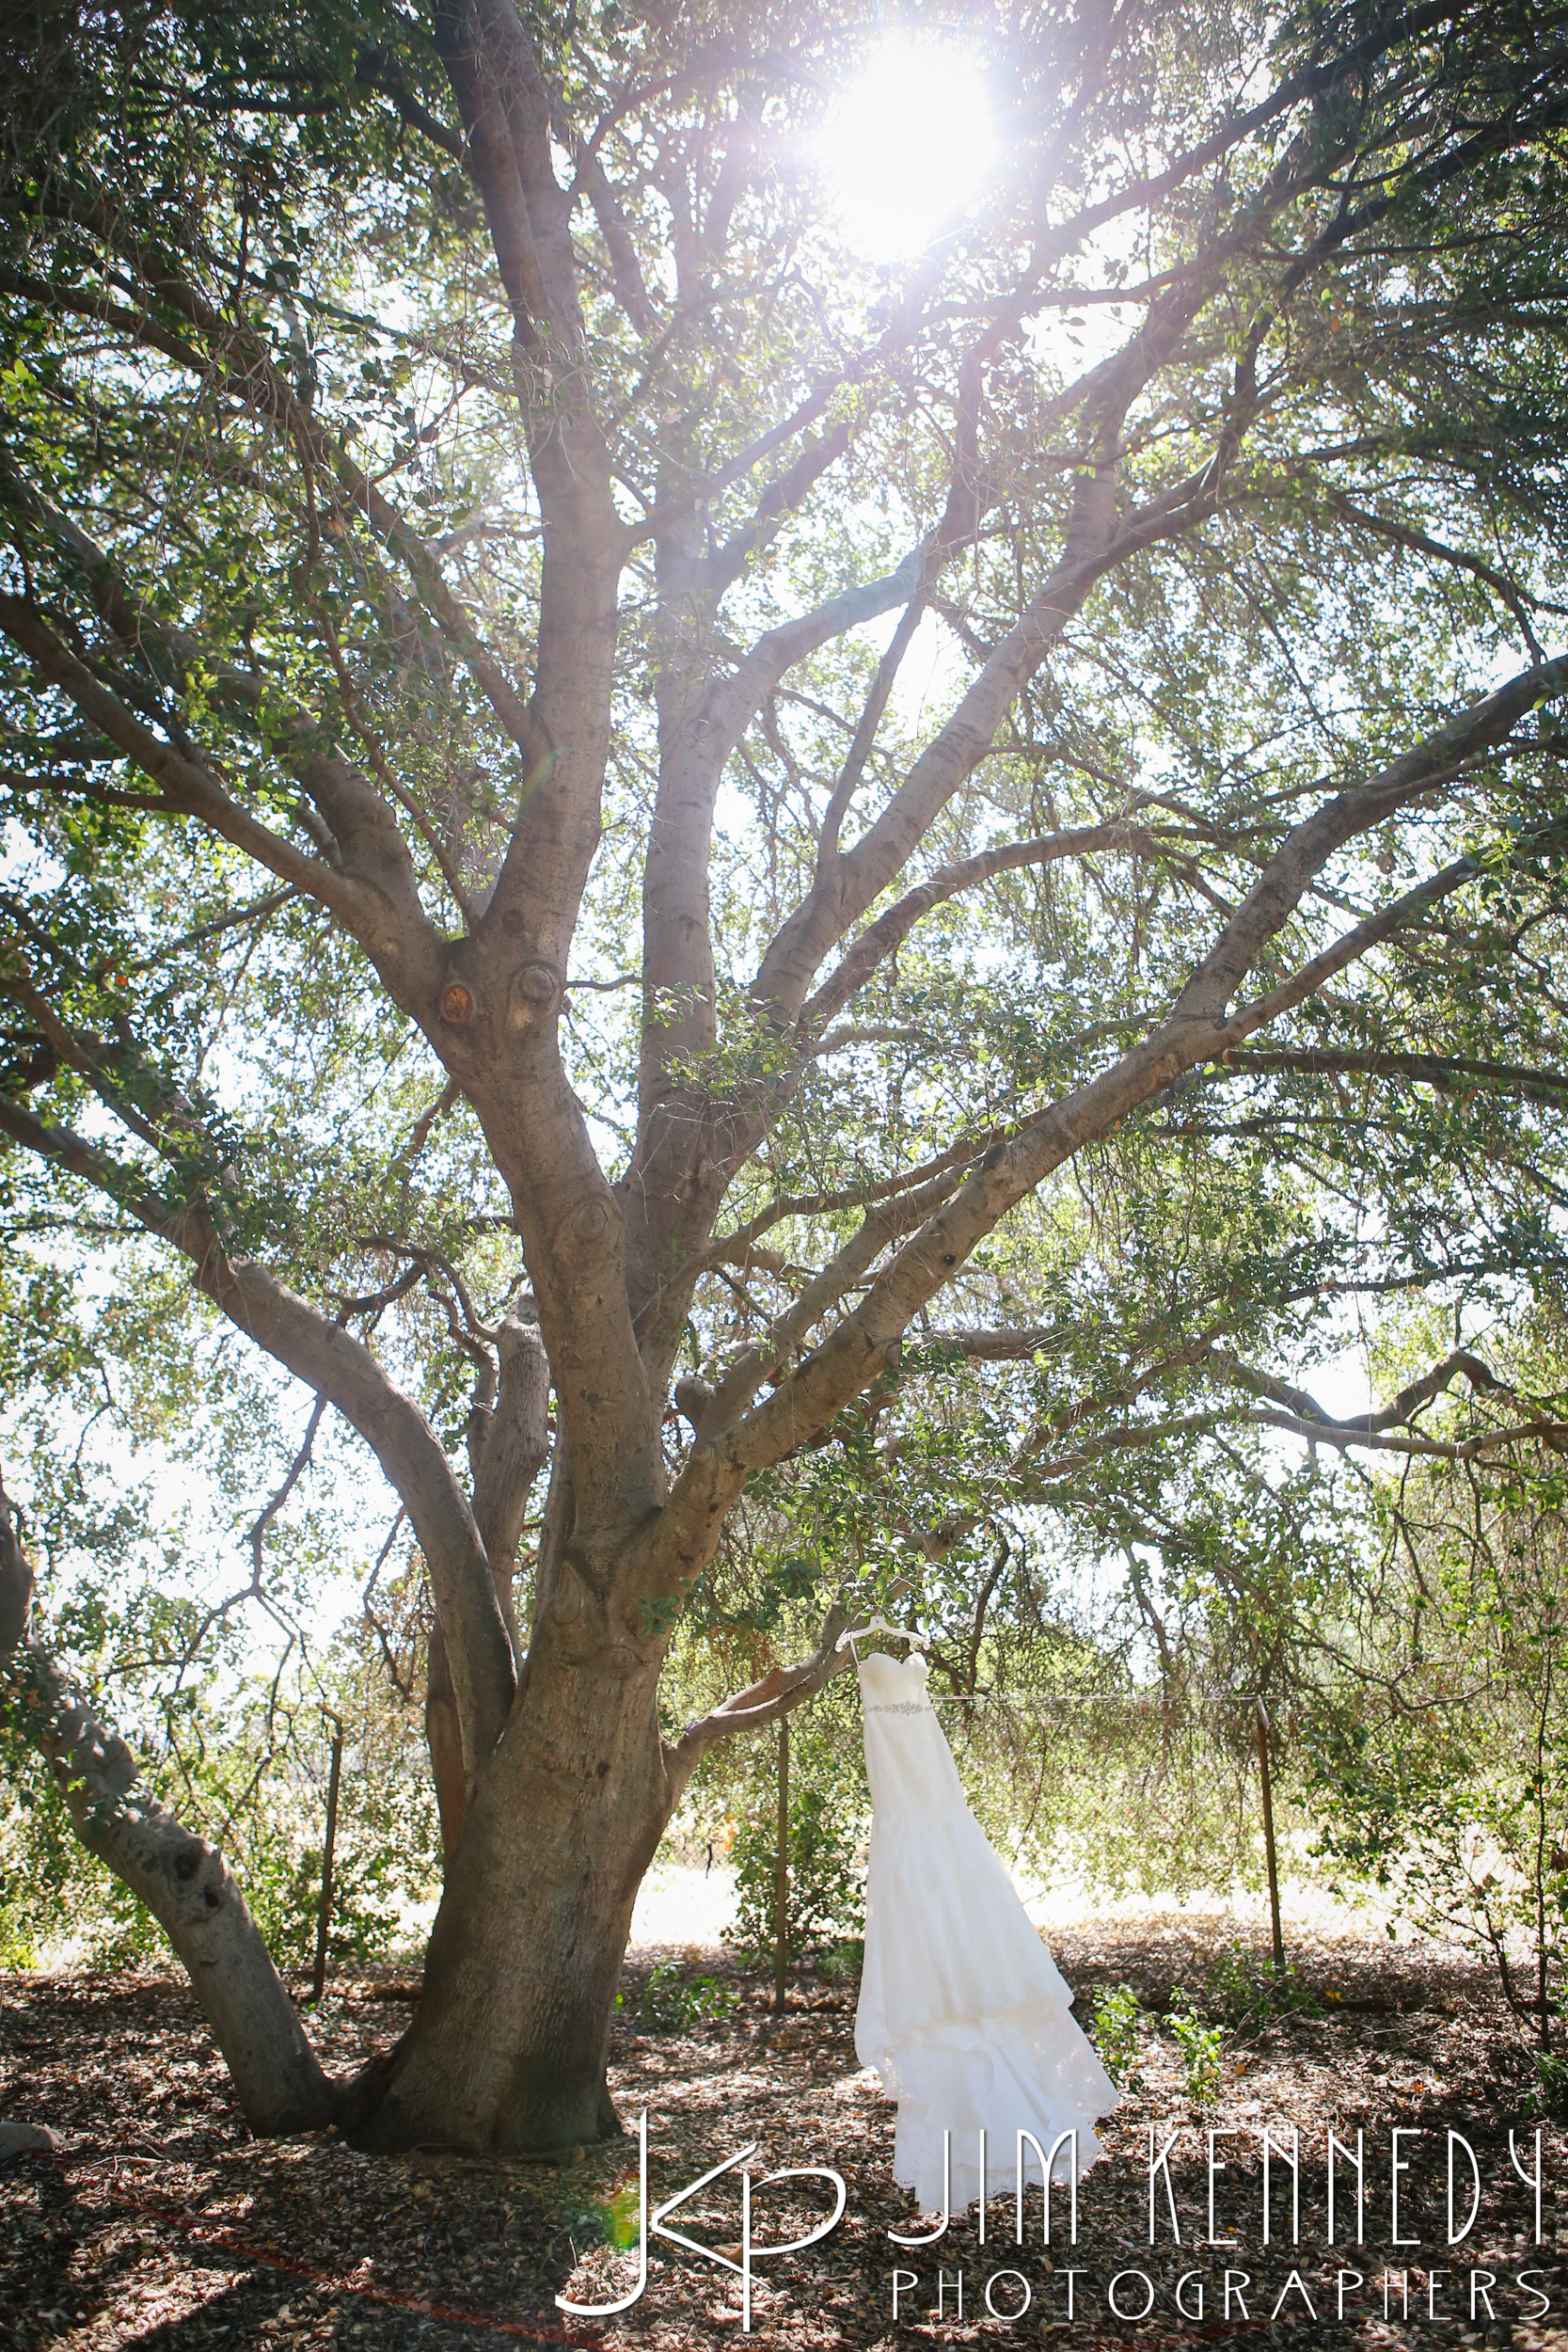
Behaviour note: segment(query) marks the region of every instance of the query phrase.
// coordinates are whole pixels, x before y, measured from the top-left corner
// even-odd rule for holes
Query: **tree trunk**
[[[259,2134],[296,2131],[327,2123],[338,2112],[342,2090],[325,2075],[232,1874],[219,1850],[184,1829],[171,1812],[140,1788],[137,1761],[124,1742],[106,1729],[55,1660],[26,1636],[33,1587],[31,1565],[18,1538],[9,1500],[0,1483],[0,1690],[18,1724],[46,1756],[63,1789],[78,1836],[143,1901],[164,1928],[187,1973],[229,2070],[245,2120]]]
[[[351,2133],[360,2146],[387,2153],[426,2144],[533,2156],[562,2153],[619,2133],[605,2077],[608,2033],[636,1894],[669,1815],[672,1792],[658,1732],[656,1689],[660,1645],[624,1631],[617,1638],[570,1639],[599,1610],[572,1568],[563,1566],[550,1622],[535,1644],[528,1683],[501,1742],[478,1784],[431,1937],[420,2009],[388,2067],[377,2103]]]
[[[324,2074],[232,1874],[219,1850],[186,1830],[166,1807],[139,1788],[137,1762],[123,1741],[106,1730],[57,1664],[34,1644],[14,1652],[6,1671],[7,1694],[28,1734],[46,1756],[64,1789],[78,1836],[146,1905],[163,1927],[187,1973],[229,2071],[245,2120],[258,2135],[293,2132],[325,2124],[337,2115],[341,2091]]]

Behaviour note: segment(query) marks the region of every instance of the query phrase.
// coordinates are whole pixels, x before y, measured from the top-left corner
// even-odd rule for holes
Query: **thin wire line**
[[[1235,1686],[1201,1686],[1176,1698],[1166,1698],[1156,1692],[1070,1692],[1033,1695],[992,1692],[929,1693],[930,1703],[936,1708],[992,1709],[1011,1713],[1051,1712],[1081,1706],[1102,1706],[1133,1708],[1168,1715],[1197,1712],[1201,1708],[1245,1703],[1268,1708],[1281,1705],[1282,1694]],[[1402,1712],[1412,1713],[1445,1708],[1459,1703],[1458,1693],[1454,1697],[1402,1701]]]

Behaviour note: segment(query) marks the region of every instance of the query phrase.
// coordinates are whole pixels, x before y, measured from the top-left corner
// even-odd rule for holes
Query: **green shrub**
[[[820,1953],[817,1962],[818,1974],[829,1982],[842,1983],[859,1980],[863,1968],[864,1951],[864,1936],[840,1938]]]
[[[1173,1988],[1172,2008],[1164,2021],[1175,2042],[1183,2067],[1185,2090],[1192,2105],[1201,2109],[1211,2106],[1218,2091],[1221,2073],[1221,2054],[1225,2038],[1224,2027],[1206,2022],[1181,1987]]]
[[[1289,1963],[1282,1973],[1274,1964],[1272,1958],[1264,1958],[1238,1939],[1223,1951],[1210,1968],[1206,1981],[1205,2005],[1233,2029],[1259,2026],[1273,2018],[1289,2014],[1319,2016],[1323,2010],[1317,1995]]]
[[[1136,2066],[1142,2044],[1145,2013],[1134,1991],[1125,1982],[1099,1995],[1091,2035],[1102,2061],[1120,2090],[1128,2090],[1141,2088],[1142,2077]]]
[[[1559,2122],[1568,2121],[1568,2055],[1538,2047],[1531,2052],[1537,2078],[1536,2086],[1528,2104],[1529,2112],[1546,2119]]]
[[[787,1917],[790,1958],[816,1954],[863,1931],[863,1875],[853,1826],[846,1823],[829,1790],[809,1787],[790,1792]],[[763,1804],[742,1820],[730,1855],[737,1872],[739,1908],[729,1937],[741,1952],[762,1960],[772,1953],[776,1946],[777,1817]]]
[[[713,2022],[729,2014],[736,2003],[736,1993],[709,1974],[687,1979],[676,1962],[657,1963],[644,1982],[637,2011],[641,2025],[657,2029],[676,2030],[701,2023]]]
[[[798,1710],[790,1719],[788,1836],[788,1947],[791,1960],[818,1959],[845,1942],[863,1936],[863,1796],[859,1775],[847,1771],[840,1726],[826,1708]],[[769,1960],[776,1947],[777,1807],[777,1743],[764,1738],[737,1754],[729,1797],[738,1824],[729,1858],[737,1877],[737,1915],[726,1937],[744,1956],[762,1963]]]

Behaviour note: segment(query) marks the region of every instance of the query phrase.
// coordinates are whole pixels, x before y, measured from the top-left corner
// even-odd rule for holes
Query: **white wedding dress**
[[[1048,2155],[1058,2134],[1076,2127],[1080,2172],[1101,2153],[1092,2123],[1117,2106],[1119,2095],[1069,2010],[1071,1994],[1025,1913],[1006,1870],[966,1803],[950,1747],[927,1695],[926,1660],[916,1652],[904,1662],[878,1652],[860,1661],[866,1765],[873,1808],[867,1886],[864,1961],[855,2029],[856,2052],[898,2103],[895,2181],[914,2189],[921,2212],[939,2212],[943,2205],[943,2131],[950,2132],[950,2211],[961,2214],[980,2194],[978,2132],[985,2128],[987,2196],[1013,2188],[1018,2130],[1031,2132]],[[1040,2181],[1041,2167],[1027,2149],[1029,2179]],[[1065,2149],[1053,2171],[1066,2179]]]

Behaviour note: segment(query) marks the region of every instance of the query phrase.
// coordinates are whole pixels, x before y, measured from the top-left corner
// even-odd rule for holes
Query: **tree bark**
[[[606,1610],[570,1564],[562,1565],[548,1624],[536,1633],[528,1686],[500,1745],[477,1787],[431,1937],[420,2009],[392,2061],[375,2107],[353,2130],[358,2144],[383,2153],[429,2144],[508,2153],[562,2153],[620,2132],[604,2074],[610,2022],[637,1889],[667,1820],[673,1795],[657,1726],[656,1690],[661,1645],[604,1622]]]
[[[334,1890],[335,1848],[344,1737],[341,1717],[332,1716],[330,1764],[324,1836],[322,1874],[311,1990],[312,2004],[319,2004],[325,1994],[327,1968],[331,1914]]]

